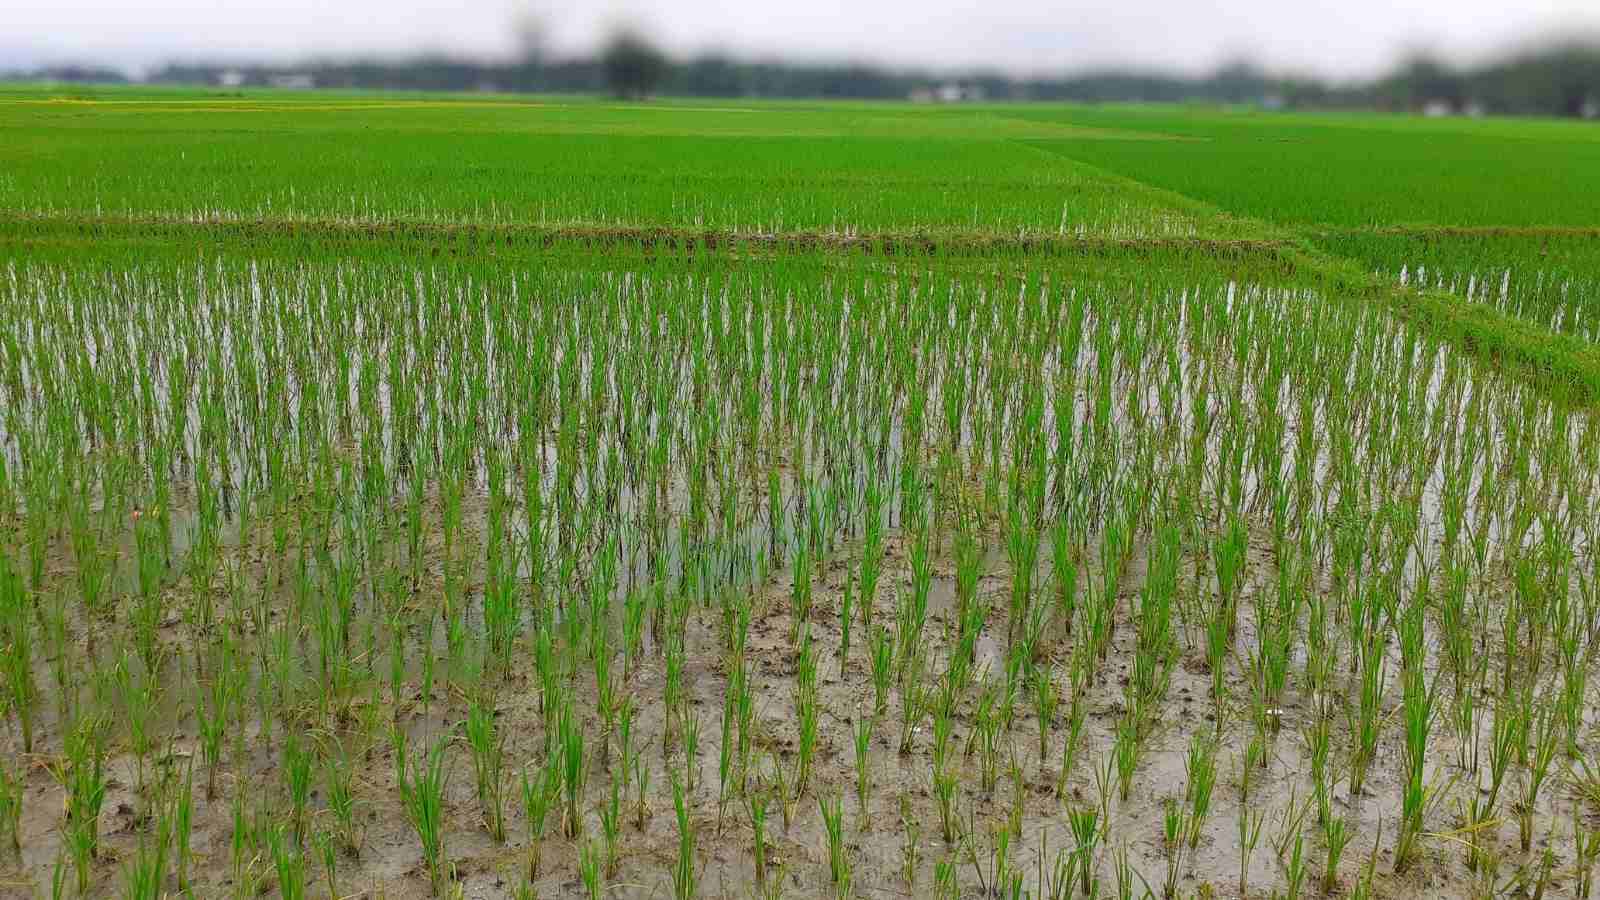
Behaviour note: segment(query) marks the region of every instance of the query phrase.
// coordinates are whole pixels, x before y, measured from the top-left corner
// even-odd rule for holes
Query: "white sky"
[[[529,12],[544,22],[549,44],[556,52],[586,50],[619,21],[642,25],[666,47],[679,54],[715,48],[746,55],[775,55],[808,60],[854,60],[937,68],[992,66],[1017,74],[1069,72],[1106,65],[1136,65],[1198,72],[1241,54],[1270,67],[1343,78],[1373,75],[1409,47],[1424,46],[1456,59],[1475,59],[1535,36],[1600,30],[1600,0],[1228,0],[1222,3],[1157,0],[660,0],[268,0],[0,0],[0,69],[71,61],[101,62],[136,69],[175,59],[291,61],[308,57],[389,56],[427,49],[487,57],[508,54],[516,47],[513,23]]]

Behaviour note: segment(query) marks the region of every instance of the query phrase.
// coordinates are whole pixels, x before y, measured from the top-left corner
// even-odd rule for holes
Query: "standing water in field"
[[[1513,878],[1571,891],[1594,863],[1591,662],[1600,620],[1596,423],[1364,304],[1346,303],[1285,279],[1244,282],[1208,271],[1131,279],[1074,270],[842,255],[767,259],[701,255],[614,265],[557,257],[524,267],[335,262],[11,266],[0,294],[0,600],[14,759],[49,757],[55,781],[0,763],[24,881],[186,883],[199,895],[381,890],[390,895],[704,894],[751,884],[806,894],[1132,893],[1470,895]]]

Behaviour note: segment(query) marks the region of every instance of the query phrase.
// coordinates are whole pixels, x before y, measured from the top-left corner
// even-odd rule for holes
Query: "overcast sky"
[[[1199,72],[1230,58],[1247,57],[1273,68],[1348,79],[1375,74],[1409,47],[1425,46],[1457,60],[1473,60],[1536,36],[1600,30],[1600,0],[1226,0],[1212,3],[1175,0],[646,0],[454,0],[7,0],[0,30],[0,69],[73,61],[106,63],[135,70],[179,59],[290,61],[313,56],[398,55],[425,49],[486,57],[511,55],[517,46],[515,22],[531,17],[543,22],[549,48],[560,53],[590,49],[618,22],[637,23],[677,54],[718,48],[747,56],[779,55],[804,60],[853,60],[936,68],[996,67],[1016,74],[1057,73],[1109,65],[1131,65]]]

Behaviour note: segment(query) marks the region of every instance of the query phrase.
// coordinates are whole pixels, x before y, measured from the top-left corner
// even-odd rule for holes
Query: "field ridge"
[[[344,237],[379,241],[440,239],[468,243],[508,242],[593,249],[627,245],[691,250],[768,249],[784,252],[837,249],[908,255],[1083,252],[1101,250],[1178,249],[1227,254],[1269,253],[1288,246],[1287,241],[1265,238],[1147,237],[1028,233],[1011,236],[988,232],[943,230],[846,232],[809,230],[764,231],[664,226],[516,223],[447,223],[416,219],[249,218],[164,216],[56,216],[0,212],[0,234],[4,240],[49,242],[65,236],[101,238],[112,236],[153,238],[213,232],[213,237]]]
[[[1297,238],[1118,237],[937,231],[848,233],[812,231],[765,232],[662,226],[553,225],[534,223],[447,223],[400,219],[377,221],[325,219],[146,216],[63,216],[0,213],[0,244],[45,245],[113,240],[146,241],[325,241],[332,239],[380,247],[421,244],[437,254],[474,253],[494,249],[597,251],[631,249],[646,253],[755,252],[777,255],[811,251],[841,251],[894,258],[1010,257],[1020,259],[1175,253],[1209,257],[1225,263],[1260,263],[1316,278],[1330,294],[1350,301],[1383,303],[1415,327],[1456,344],[1493,367],[1517,373],[1569,403],[1600,405],[1600,351],[1584,340],[1556,333],[1479,304],[1471,304],[1442,291],[1404,287],[1362,270],[1356,262],[1313,245],[1311,229],[1301,229]],[[1410,231],[1448,235],[1488,233],[1490,229],[1441,228]],[[1600,229],[1548,229],[1552,233],[1600,233]]]

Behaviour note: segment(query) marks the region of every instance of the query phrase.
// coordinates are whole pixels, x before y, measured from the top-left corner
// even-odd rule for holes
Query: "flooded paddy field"
[[[150,878],[196,895],[539,896],[765,895],[1468,896],[1514,884],[1575,893],[1594,860],[1591,662],[1596,631],[1595,423],[1366,305],[1335,302],[1307,283],[1235,280],[1207,270],[1148,284],[1026,266],[986,273],[881,258],[805,257],[496,270],[224,259],[107,270],[13,263],[5,279],[4,574],[12,760],[5,774],[22,882],[69,891]]]
[[[1595,667],[1600,620],[1595,252],[1587,133],[1555,124],[1254,117],[1205,109],[753,104],[748,107],[266,96],[53,98],[1,91],[0,290],[0,895],[24,897],[656,897],[1233,898],[1588,897],[1600,847]],[[1371,184],[1440,185],[1438,155],[1497,160],[1516,144],[1516,179],[1383,193]]]

